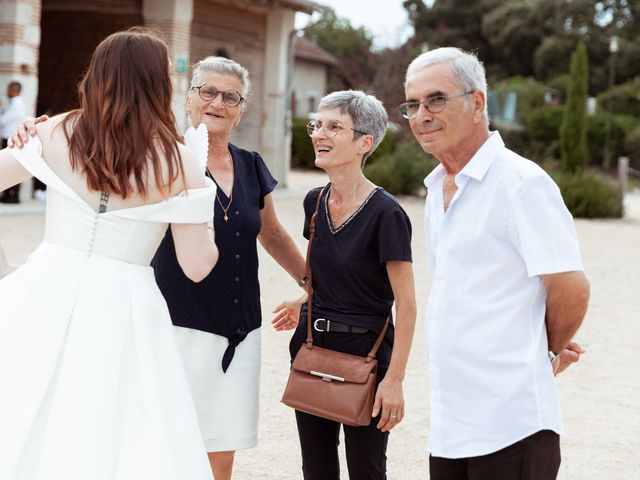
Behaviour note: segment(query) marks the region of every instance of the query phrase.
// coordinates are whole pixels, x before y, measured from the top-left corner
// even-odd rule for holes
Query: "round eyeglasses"
[[[315,132],[318,133],[322,130],[325,136],[329,138],[335,137],[339,133],[343,130],[349,129],[359,134],[364,135],[368,135],[364,132],[350,127],[344,127],[339,121],[335,120],[329,120],[324,123],[321,121],[310,121],[306,126],[307,132],[309,136],[313,136]]]
[[[428,97],[421,101],[412,101],[406,102],[398,106],[398,109],[405,119],[411,119],[416,117],[418,113],[420,105],[422,105],[431,113],[438,113],[444,110],[448,101],[454,98],[468,95],[474,92],[474,90],[452,95],[437,95]]]
[[[212,102],[220,93],[222,96],[222,102],[229,107],[237,107],[244,99],[240,93],[234,90],[222,91],[218,90],[215,86],[207,84],[202,84],[204,85],[191,87],[191,90],[197,90],[201,99],[207,102]]]

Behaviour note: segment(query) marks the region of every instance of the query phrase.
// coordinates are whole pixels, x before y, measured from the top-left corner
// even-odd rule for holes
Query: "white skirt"
[[[174,327],[177,345],[181,355],[195,405],[199,423],[207,452],[232,451],[251,448],[257,446],[257,429],[259,409],[260,359],[261,353],[261,328],[254,330],[236,347],[233,359],[225,374],[221,366],[223,355],[228,345],[228,341],[225,337],[198,330],[181,327]]]

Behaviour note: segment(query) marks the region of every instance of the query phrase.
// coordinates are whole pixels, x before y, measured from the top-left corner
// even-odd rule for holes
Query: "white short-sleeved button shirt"
[[[428,190],[425,213],[429,269],[434,277],[427,310],[429,355],[431,382],[431,424],[428,448],[433,456],[449,458],[464,458],[492,453],[543,429],[563,433],[557,390],[549,360],[545,319],[546,290],[539,275],[582,270],[581,258],[572,217],[564,204],[557,186],[539,166],[507,149],[498,133],[494,131],[455,179],[458,189],[446,213],[443,207],[444,168],[440,165],[424,180]]]

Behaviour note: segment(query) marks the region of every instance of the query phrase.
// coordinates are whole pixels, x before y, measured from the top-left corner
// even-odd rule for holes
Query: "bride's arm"
[[[32,176],[13,156],[7,149],[0,150],[0,193],[6,189],[22,182],[26,180]]]
[[[9,264],[4,251],[0,245],[0,279],[7,275],[15,270],[15,266]]]

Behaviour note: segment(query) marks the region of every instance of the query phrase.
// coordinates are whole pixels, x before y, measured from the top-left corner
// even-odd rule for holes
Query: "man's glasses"
[[[411,101],[399,105],[398,109],[404,118],[409,119],[415,118],[417,116],[421,103],[430,113],[439,113],[445,109],[447,101],[457,97],[469,95],[475,91],[473,90],[448,96],[441,95],[429,97],[421,101]]]
[[[220,93],[222,96],[222,102],[229,107],[237,107],[244,99],[240,93],[234,90],[222,91],[218,90],[215,86],[207,84],[202,84],[204,85],[191,87],[192,90],[197,90],[201,99],[207,102],[212,102]]]
[[[322,129],[326,137],[330,138],[334,137],[343,130],[348,129],[360,134],[365,135],[367,133],[355,129],[350,127],[348,128],[343,126],[339,121],[335,120],[329,120],[324,123],[321,121],[310,121],[306,126],[308,135],[313,137],[314,133],[319,133]]]

